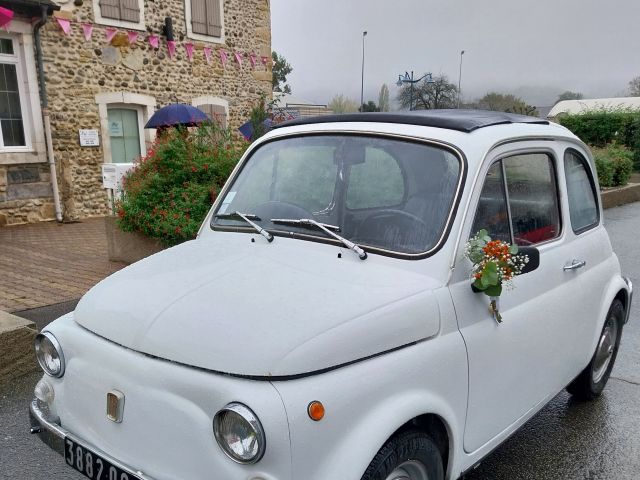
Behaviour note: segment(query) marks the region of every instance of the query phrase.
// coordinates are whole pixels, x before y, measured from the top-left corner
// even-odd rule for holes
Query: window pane
[[[10,64],[0,64],[0,119],[3,141],[4,146],[26,146],[24,127],[22,120],[22,116],[18,85],[16,65]]]
[[[347,192],[347,208],[352,209],[380,208],[389,207],[400,204],[403,200],[405,191],[403,175],[396,160],[387,153],[381,149],[366,147],[364,162],[353,165],[350,172],[349,184]]]
[[[108,113],[109,123],[109,131],[111,147],[111,155],[113,163],[129,163],[134,161],[140,156],[140,140],[138,122],[138,114],[136,110],[120,108],[118,109],[109,109]]]
[[[482,190],[474,222],[471,233],[472,236],[482,229],[487,230],[490,236],[494,239],[511,242],[508,220],[506,197],[504,190],[504,184],[501,165],[501,162],[495,162],[489,170]]]
[[[557,198],[555,175],[550,157],[545,154],[526,154],[507,158],[503,160],[505,169],[514,240],[517,245],[529,245],[539,243],[557,237],[560,232],[559,210]]]
[[[598,223],[599,219],[599,213],[595,195],[595,184],[587,170],[586,161],[575,152],[569,151],[565,154],[564,162],[571,222],[573,230],[577,232],[584,230]]]
[[[13,43],[11,39],[1,38],[0,39],[0,54],[4,54],[13,55],[14,53],[13,47]]]

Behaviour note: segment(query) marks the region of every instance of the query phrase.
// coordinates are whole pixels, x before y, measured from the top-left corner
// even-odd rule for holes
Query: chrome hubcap
[[[425,465],[423,463],[416,460],[407,460],[394,469],[386,478],[385,480],[428,480],[429,478]]]
[[[613,355],[614,350],[618,335],[618,325],[615,319],[609,319],[603,331],[599,341],[593,365],[592,379],[595,384],[599,383],[605,375]]]

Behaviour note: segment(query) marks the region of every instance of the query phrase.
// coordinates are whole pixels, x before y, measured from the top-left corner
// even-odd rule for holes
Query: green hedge
[[[603,110],[574,115],[567,115],[559,118],[559,123],[570,130],[586,143],[593,146],[603,148],[613,142],[624,146],[631,150],[633,159],[633,168],[640,172],[640,112],[618,111],[611,111]]]
[[[593,152],[600,185],[602,187],[622,186],[628,183],[633,169],[633,152],[623,147],[612,144],[604,148],[592,148]]]
[[[125,231],[138,231],[149,237],[156,238],[167,247],[195,238],[200,225],[218,193],[245,149],[247,144],[235,144],[232,140],[230,131],[222,129],[214,124],[207,123],[192,131],[172,129],[162,135],[148,150],[147,154],[125,178],[122,199],[116,205],[119,227]]]

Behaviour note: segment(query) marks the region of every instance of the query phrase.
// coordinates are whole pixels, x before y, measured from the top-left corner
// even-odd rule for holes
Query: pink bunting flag
[[[92,36],[93,29],[93,25],[88,23],[83,23],[82,25],[83,33],[85,40],[86,41],[90,41]]]
[[[175,54],[176,48],[176,42],[173,40],[167,40],[167,46],[169,58],[171,58],[172,59]]]
[[[129,44],[132,45],[136,43],[138,38],[138,32],[132,31],[128,31],[127,34]]]
[[[117,32],[117,29],[113,28],[106,28],[105,31],[105,35],[107,43],[110,43],[113,39],[115,36]]]
[[[150,34],[148,37],[148,39],[149,43],[152,48],[157,49],[159,48],[159,39],[158,35]]]
[[[228,59],[227,53],[226,51],[221,49],[219,52],[220,57],[223,68],[226,68],[226,66]]]
[[[237,52],[234,52],[234,56],[236,61],[241,68],[242,66],[242,54]]]
[[[10,25],[14,16],[14,12],[8,8],[0,7],[0,27],[3,27],[8,31]]]
[[[249,58],[252,68],[255,68],[257,60],[257,56],[255,53],[251,53],[249,56]]]
[[[194,50],[194,44],[190,42],[188,42],[184,44],[184,45],[187,57],[190,62],[192,61]]]
[[[210,47],[204,47],[203,49],[203,53],[205,57],[207,64],[211,64],[212,54],[212,48]]]
[[[266,66],[269,59],[269,57],[267,56],[261,56],[261,62]]]
[[[69,20],[56,17],[56,20],[61,29],[66,36],[70,35],[71,29],[71,21]]]

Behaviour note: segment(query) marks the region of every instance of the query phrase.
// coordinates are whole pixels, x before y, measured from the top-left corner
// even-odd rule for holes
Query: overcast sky
[[[581,91],[587,98],[623,95],[630,79],[640,74],[640,0],[271,0],[273,49],[286,57],[294,69],[288,80],[295,96],[317,103],[326,103],[338,92],[360,101],[362,47],[362,31],[369,31],[365,41],[365,100],[377,100],[380,86],[387,82],[393,99],[398,91],[395,85],[399,73],[414,70],[417,76],[427,72],[446,75],[457,85],[460,53],[463,48],[462,87],[464,101],[470,101],[492,90],[516,93],[535,106],[552,105],[559,92],[566,90]]]

